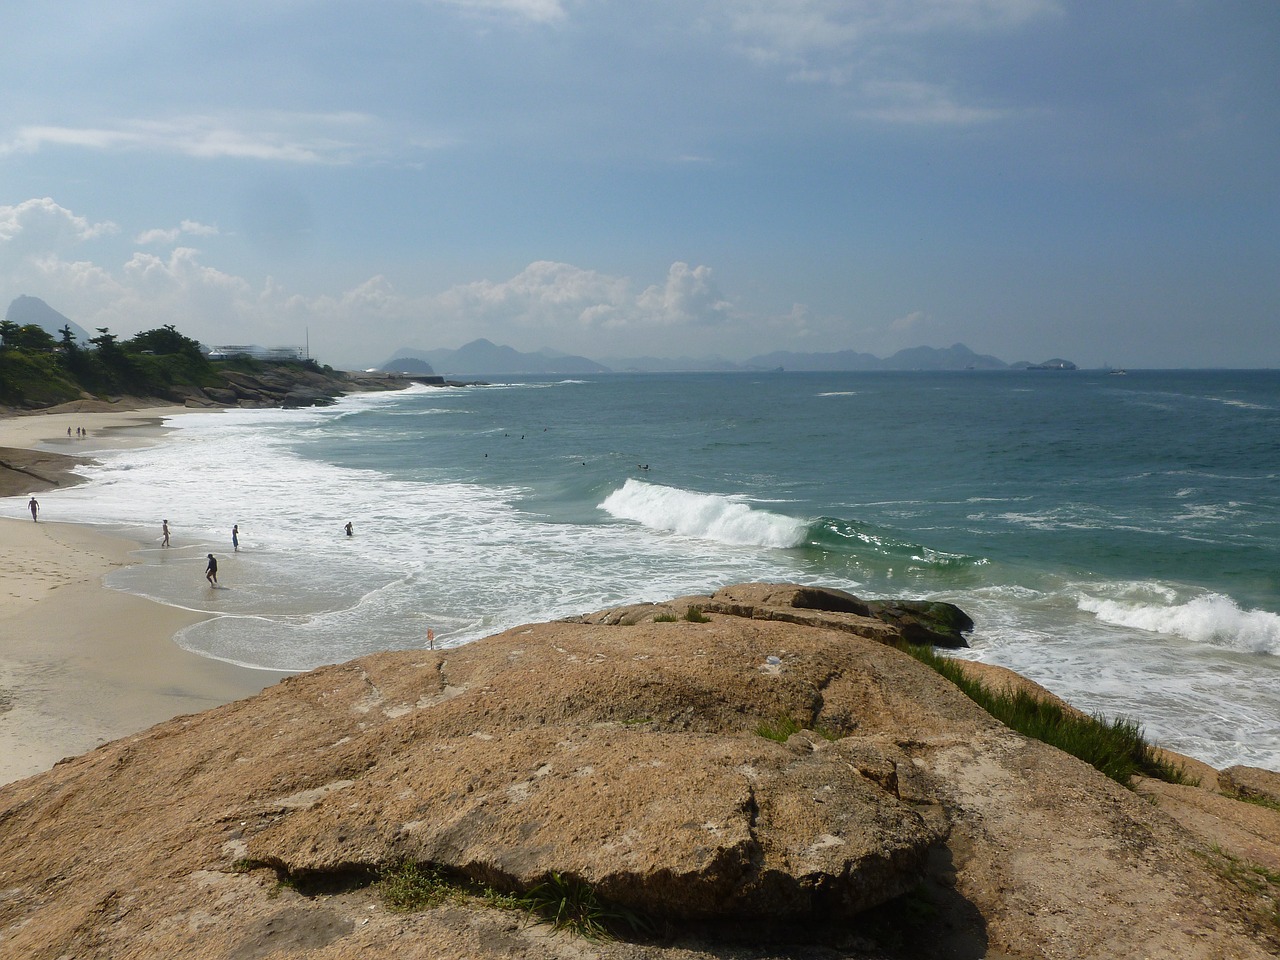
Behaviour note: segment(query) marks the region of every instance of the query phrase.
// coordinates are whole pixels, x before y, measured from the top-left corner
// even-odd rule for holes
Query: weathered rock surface
[[[171,400],[192,407],[230,406],[251,407],[280,407],[291,408],[329,405],[344,393],[402,389],[412,381],[405,378],[384,374],[370,375],[337,371],[324,371],[296,365],[269,365],[254,373],[231,370],[220,370],[225,386],[199,388],[186,385],[178,385],[173,388]]]
[[[1261,864],[1278,852],[1280,812],[1199,787],[1141,784],[1154,803],[1056,750],[1008,731],[936,674],[891,646],[893,626],[841,610],[820,626],[764,615],[768,610],[823,613],[781,601],[811,587],[752,584],[697,598],[516,629],[457,649],[379,654],[291,678],[256,697],[160,725],[0,789],[0,957],[311,957],[764,958],[769,957],[1264,958],[1280,946],[1265,895],[1232,886],[1228,856]],[[587,944],[491,908],[453,903],[408,915],[389,912],[361,880],[402,858],[446,867],[452,874],[520,890],[555,872],[593,883],[599,895],[657,919],[657,934],[640,942]],[[710,614],[710,622],[627,622],[684,603]],[[801,729],[782,742],[765,737],[786,719]],[[717,613],[706,601],[716,598],[752,614]],[[277,875],[301,880],[307,893],[277,886]]]
[[[888,601],[866,601],[839,589],[793,584],[747,583],[724,588],[711,595],[686,596],[659,604],[630,605],[575,618],[576,622],[631,623],[651,621],[656,617],[685,617],[691,609],[706,613],[719,613],[755,619],[773,620],[846,631],[870,639],[891,643],[901,640],[951,648],[967,647],[963,634],[974,628],[972,620],[955,605],[943,602],[902,600]]]

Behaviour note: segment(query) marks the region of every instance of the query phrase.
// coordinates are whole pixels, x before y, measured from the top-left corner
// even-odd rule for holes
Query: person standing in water
[[[345,534],[349,537],[353,536],[353,527],[351,522],[347,522],[345,526]]]
[[[238,553],[238,524],[233,525],[231,536],[234,551]]]
[[[170,546],[170,531],[167,519],[162,521],[162,534],[163,532],[162,546],[166,548]]]
[[[39,506],[38,502],[34,496],[32,496],[29,501],[28,505],[33,521],[34,522],[38,522],[38,516]]]
[[[217,585],[217,561],[213,554],[209,553],[207,556],[206,579],[212,587]]]

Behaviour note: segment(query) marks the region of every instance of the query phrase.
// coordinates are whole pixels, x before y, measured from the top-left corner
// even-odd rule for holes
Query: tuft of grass
[[[446,902],[459,894],[457,886],[449,882],[437,866],[420,864],[407,860],[402,860],[383,870],[377,882],[378,893],[389,909],[399,912],[407,912],[421,910]]]
[[[1224,791],[1223,795],[1236,800],[1273,810],[1280,811],[1280,803],[1268,797],[1252,794],[1247,794],[1235,791]]]
[[[926,645],[900,644],[898,648],[936,670],[994,717],[1019,733],[1052,745],[1090,764],[1117,782],[1129,787],[1132,776],[1139,774],[1178,784],[1189,783],[1185,768],[1161,758],[1145,739],[1139,724],[1128,718],[1109,720],[1099,716],[1085,717],[1064,710],[1056,704],[1038,699],[1025,691],[996,692],[966,675],[956,661],[940,655]]]
[[[1215,844],[1207,851],[1193,851],[1227,882],[1243,893],[1255,897],[1258,908],[1253,911],[1256,918],[1280,928],[1280,874],[1256,863],[1234,856]]]
[[[686,621],[694,623],[706,623],[710,622],[710,618],[703,614],[701,608],[694,606],[690,606],[683,617]]]
[[[649,924],[639,915],[626,908],[599,900],[591,884],[552,872],[545,880],[522,894],[503,892],[490,887],[451,877],[437,865],[402,860],[382,869],[376,884],[377,892],[390,911],[405,912],[424,910],[448,902],[478,901],[491,908],[518,911],[550,923],[556,930],[565,930],[582,937],[595,940],[613,939],[613,931],[624,925],[637,932],[648,932]]]
[[[762,720],[757,726],[755,731],[758,735],[779,743],[784,743],[793,735],[805,729],[809,729],[789,715],[781,715],[774,720]],[[839,739],[839,735],[833,731],[820,725],[815,725],[812,731],[827,740],[832,741]]]
[[[783,744],[793,735],[803,729],[800,723],[789,716],[783,715],[772,721],[762,720],[757,726],[755,732],[760,736]]]
[[[677,622],[678,618],[672,613],[664,613],[656,615],[653,619],[653,623]]]
[[[551,923],[555,930],[566,930],[590,940],[612,940],[614,929],[624,924],[634,931],[644,931],[648,926],[639,915],[623,907],[606,903],[598,898],[593,887],[582,880],[551,872],[544,881],[531,888],[519,899],[527,911]]]

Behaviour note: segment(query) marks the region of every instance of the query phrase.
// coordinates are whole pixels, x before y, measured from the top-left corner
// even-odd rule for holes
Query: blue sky
[[[39,297],[83,326],[127,334],[167,323],[208,343],[309,344],[319,360],[348,368],[379,364],[398,348],[455,347],[480,336],[527,351],[547,347],[597,358],[629,355],[745,357],[774,350],[891,352],[904,347],[960,343],[1010,361],[1062,356],[1087,365],[1280,367],[1280,4],[1272,0],[408,0],[69,1],[50,6],[0,0],[0,308],[21,293]]]

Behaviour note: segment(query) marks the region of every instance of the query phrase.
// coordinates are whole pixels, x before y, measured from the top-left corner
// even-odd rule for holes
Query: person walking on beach
[[[29,501],[28,506],[34,523],[38,521],[37,515],[39,510],[39,506],[38,502],[34,496],[32,496]]]
[[[234,552],[238,552],[238,524],[232,526],[233,527],[231,536],[233,545]]]
[[[162,521],[162,534],[163,532],[162,546],[166,548],[170,546],[170,531],[167,519]]]
[[[217,585],[217,561],[213,554],[209,553],[207,556],[206,579],[212,587]]]

